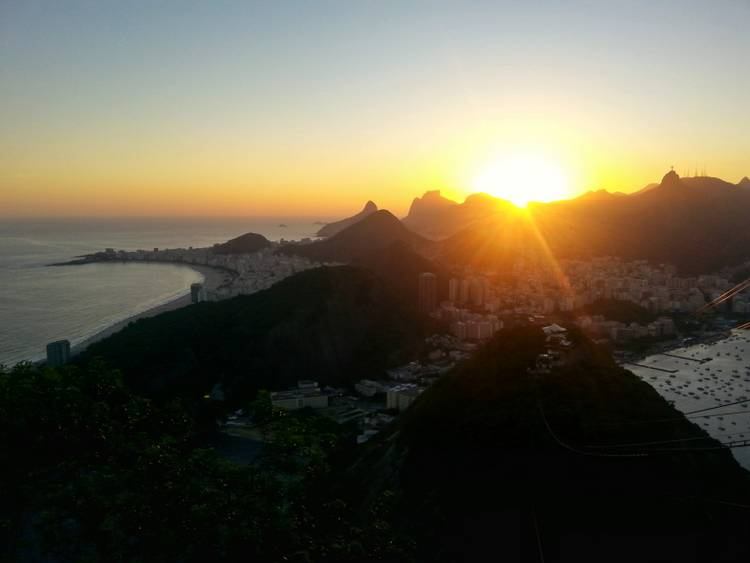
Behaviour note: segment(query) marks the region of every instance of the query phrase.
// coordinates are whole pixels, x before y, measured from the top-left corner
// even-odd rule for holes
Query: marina
[[[731,448],[733,455],[743,467],[750,469],[750,448],[745,447],[750,439],[750,330],[734,330],[727,338],[708,344],[704,343],[673,350],[669,353],[656,354],[643,359],[638,364],[625,364],[625,367],[649,384],[677,409],[714,438]]]

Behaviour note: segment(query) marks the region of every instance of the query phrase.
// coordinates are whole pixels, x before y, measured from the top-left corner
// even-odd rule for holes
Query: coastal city
[[[127,251],[108,248],[103,251],[66,263],[77,265],[102,262],[144,262],[181,264],[209,268],[221,274],[217,279],[195,284],[190,290],[193,303],[204,301],[217,301],[241,295],[248,295],[269,288],[274,284],[299,272],[320,266],[321,264],[296,255],[277,253],[278,248],[290,244],[308,244],[311,239],[302,239],[299,243],[282,240],[278,243],[264,240],[266,246],[252,252],[237,252],[229,253],[217,252],[218,244],[213,247],[195,248],[160,249]]]
[[[360,426],[359,443],[372,438],[437,380],[473,354],[481,342],[490,339],[505,326],[536,325],[545,333],[547,351],[538,358],[536,373],[546,373],[575,361],[575,343],[569,339],[567,326],[575,326],[597,343],[608,346],[619,361],[627,366],[639,367],[638,358],[695,342],[712,342],[727,336],[731,327],[743,324],[734,318],[746,318],[750,305],[750,286],[728,294],[735,285],[724,275],[679,276],[672,265],[653,265],[644,260],[628,261],[607,257],[588,261],[574,260],[561,261],[557,270],[521,262],[515,265],[511,280],[496,281],[499,276],[474,273],[449,278],[447,299],[439,301],[438,277],[430,271],[418,275],[417,308],[435,321],[438,332],[426,339],[422,356],[408,364],[389,370],[383,380],[361,380],[351,388],[321,388],[316,382],[300,380],[297,387],[271,393],[272,406],[286,410],[310,407],[340,422],[355,422]],[[608,317],[606,306],[599,314],[585,313],[593,304],[632,304],[644,320],[626,322]],[[689,325],[708,304],[716,314],[697,331]],[[230,422],[229,432],[240,424],[236,415]]]
[[[619,343],[651,337],[656,338],[675,335],[673,316],[685,316],[699,311],[736,285],[727,277],[720,275],[678,276],[673,265],[653,265],[644,260],[626,261],[611,256],[589,260],[560,260],[553,268],[537,262],[519,261],[514,265],[512,281],[491,282],[496,276],[469,275],[449,280],[449,300],[441,303],[436,315],[453,323],[450,330],[459,337],[488,337],[501,327],[497,319],[517,316],[556,315],[574,322],[593,337]],[[602,314],[582,314],[592,305],[605,302],[630,303],[646,318],[653,318],[648,322],[622,322]],[[744,315],[750,312],[750,288],[745,287],[718,305],[715,310],[732,315]]]
[[[359,444],[368,441],[384,429],[436,381],[473,355],[480,345],[506,327],[536,325],[544,332],[546,345],[533,371],[543,375],[576,361],[576,345],[567,332],[573,327],[609,350],[622,365],[641,371],[651,369],[638,362],[646,356],[663,353],[690,343],[715,341],[728,336],[729,330],[750,313],[750,284],[735,285],[729,272],[711,275],[681,276],[672,264],[653,264],[645,260],[628,261],[615,257],[598,257],[587,260],[551,260],[530,251],[515,261],[507,273],[485,272],[448,264],[449,279],[441,279],[435,272],[422,272],[417,276],[415,309],[432,321],[435,333],[425,339],[420,356],[401,366],[387,370],[382,379],[361,379],[349,387],[330,387],[301,377],[295,387],[270,390],[271,407],[283,410],[311,409],[340,423],[357,425]],[[292,249],[315,243],[312,239],[272,242],[259,235],[250,233],[214,247],[125,251],[112,248],[74,260],[71,264],[108,262],[173,263],[205,268],[211,273],[204,282],[191,284],[190,302],[218,301],[264,290],[298,272],[339,263],[328,261],[317,262],[295,254]],[[241,440],[253,435],[254,419],[242,408],[224,420],[223,433]],[[71,358],[68,341],[49,343],[47,357],[48,365],[62,365]],[[222,402],[225,392],[218,383],[209,397]],[[710,320],[700,316],[710,309]],[[284,247],[292,252],[278,252]]]
[[[380,1],[0,0],[0,563],[478,563],[729,563],[750,561],[750,67],[750,0]]]

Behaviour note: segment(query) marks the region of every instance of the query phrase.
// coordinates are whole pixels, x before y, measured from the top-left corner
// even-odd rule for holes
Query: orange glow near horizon
[[[332,2],[323,9],[315,3],[232,2],[232,9],[190,0],[178,11],[167,2],[47,2],[0,2],[0,217],[100,216],[313,217],[325,220],[358,212],[368,199],[402,218],[413,199],[435,189],[458,203],[479,190],[520,204],[579,196],[590,190],[634,192],[658,180],[673,166],[682,175],[706,167],[711,175],[735,183],[750,173],[746,94],[749,90],[747,2],[727,2],[720,11],[707,2],[690,10],[679,10],[680,1],[628,3],[554,2],[541,11],[531,3],[483,2],[469,9],[461,3]]]
[[[501,156],[484,168],[475,178],[472,186],[476,191],[486,193],[511,202],[519,207],[524,207],[530,202],[548,202],[571,197],[569,180],[559,165],[539,155],[531,153],[513,153]]]

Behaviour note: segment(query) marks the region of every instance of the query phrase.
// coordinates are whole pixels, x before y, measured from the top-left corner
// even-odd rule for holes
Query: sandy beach
[[[126,318],[94,334],[73,346],[71,350],[71,355],[78,355],[87,349],[90,345],[102,340],[120,331],[131,323],[141,319],[152,317],[163,313],[181,308],[191,304],[191,298],[188,289],[185,294],[177,298]],[[200,273],[204,279],[204,285],[208,291],[214,291],[224,283],[227,278],[231,277],[231,274],[223,270],[204,266],[188,264],[176,264],[191,268]]]

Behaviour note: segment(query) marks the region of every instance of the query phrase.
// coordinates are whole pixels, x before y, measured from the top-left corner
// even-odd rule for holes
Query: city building
[[[354,385],[355,389],[360,395],[367,397],[372,397],[378,393],[382,393],[386,390],[383,385],[376,381],[364,379]]]
[[[386,409],[393,409],[401,412],[407,409],[417,398],[423,391],[423,388],[411,383],[407,383],[397,385],[389,389],[386,396]]]
[[[437,302],[437,279],[434,273],[427,272],[419,274],[418,299],[418,308],[420,312],[426,313],[430,313],[436,308]]]
[[[288,390],[271,393],[271,401],[273,406],[279,408],[287,410],[295,410],[308,407],[313,408],[327,408],[329,403],[327,394],[322,393],[317,382],[306,380],[299,380],[296,388]]]
[[[191,294],[191,302],[195,304],[201,302],[206,301],[206,291],[204,285],[201,283],[193,283],[190,288]]]
[[[461,280],[452,277],[449,281],[449,301],[452,303],[457,303],[459,299],[461,283]]]
[[[46,350],[47,354],[47,365],[51,367],[58,367],[66,364],[70,361],[71,353],[71,346],[69,340],[61,340],[47,344]]]

